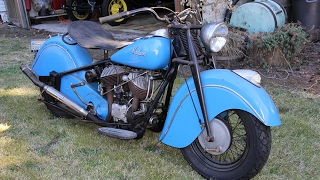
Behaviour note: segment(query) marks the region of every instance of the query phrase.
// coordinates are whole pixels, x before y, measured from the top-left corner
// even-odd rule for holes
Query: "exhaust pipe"
[[[68,107],[76,112],[81,115],[95,122],[96,124],[103,125],[105,124],[105,122],[101,120],[94,115],[89,112],[85,109],[83,108],[75,102],[62,94],[62,93],[51,86],[47,85],[39,80],[35,73],[26,65],[21,65],[20,68],[27,77],[37,86],[41,88],[48,94],[67,106]]]

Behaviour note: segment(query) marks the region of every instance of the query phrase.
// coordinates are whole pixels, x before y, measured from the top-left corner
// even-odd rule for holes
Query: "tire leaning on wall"
[[[127,0],[104,0],[102,4],[102,16],[107,16],[120,13],[121,12],[129,11],[130,9],[130,2]],[[121,24],[123,24],[127,22],[127,17],[125,20],[124,18],[122,19],[116,20],[112,22],[108,22],[109,25],[113,26],[117,26]]]
[[[85,12],[79,12],[70,10],[66,10],[68,18],[72,21],[83,20],[89,20],[91,18],[92,14],[93,13]],[[75,0],[67,0],[66,2],[66,6],[70,6],[69,7],[78,5],[80,5],[76,3],[79,1]],[[87,3],[87,0],[82,0],[82,3],[85,4]]]

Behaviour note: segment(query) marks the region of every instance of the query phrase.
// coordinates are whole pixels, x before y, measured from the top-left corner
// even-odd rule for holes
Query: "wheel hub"
[[[82,20],[86,19],[89,15],[89,13],[80,12],[74,11],[72,11],[73,14],[77,19]],[[77,4],[75,0],[72,4],[72,6],[77,6]]]
[[[230,146],[231,142],[231,137],[230,132],[226,124],[220,120],[215,118],[209,124],[211,130],[213,134],[214,138],[213,142],[208,142],[207,139],[207,131],[205,130],[204,129],[198,137],[200,144],[204,150],[211,154],[215,155],[219,155],[227,151]]]
[[[111,8],[111,13],[114,14],[118,14],[120,10],[121,6],[118,4],[113,4]]]

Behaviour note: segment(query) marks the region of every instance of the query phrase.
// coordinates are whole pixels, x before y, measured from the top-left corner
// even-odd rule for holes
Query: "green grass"
[[[28,42],[22,42],[16,39],[6,39],[0,38],[0,143],[0,179],[105,179],[202,179],[184,160],[179,149],[169,147],[157,141],[158,134],[147,131],[143,139],[126,141],[107,137],[97,133],[98,126],[81,122],[75,119],[62,119],[53,117],[47,110],[43,104],[37,101],[39,90],[20,71],[19,67],[21,63],[32,63],[33,54],[29,54]],[[254,179],[319,179],[320,155],[320,97],[302,92],[290,92],[285,89],[266,87],[278,107],[283,125],[272,128],[273,141],[271,154],[267,163],[263,169]]]

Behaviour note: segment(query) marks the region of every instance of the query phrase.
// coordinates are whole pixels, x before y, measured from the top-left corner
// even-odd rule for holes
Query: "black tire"
[[[155,125],[149,128],[152,132],[161,132],[163,130],[164,122],[162,119],[161,121],[160,121]]]
[[[130,9],[129,1],[127,0],[104,0],[102,4],[102,16],[107,16],[120,13],[121,12],[129,11]],[[109,25],[113,26],[117,26],[121,24],[123,24],[127,22],[127,18],[123,18],[112,22],[108,22]]]
[[[59,102],[45,92],[44,93],[43,88],[40,88],[40,92],[43,99],[44,103],[47,108],[55,117],[71,119],[72,118],[74,118],[74,116],[67,112],[57,107],[55,107],[59,104],[61,106],[65,106],[67,108],[65,105]],[[40,81],[46,84],[48,84],[48,81],[49,77],[40,77]]]
[[[70,10],[66,10],[68,18],[72,21],[83,20],[89,20],[91,18],[92,14],[93,13],[85,12],[79,12]],[[83,1],[75,0],[67,0],[66,2],[66,6],[70,6],[83,5],[88,5],[87,0],[81,0]],[[80,4],[76,4],[80,2],[81,2],[83,3]]]
[[[222,121],[228,127],[231,139],[231,143],[228,149],[223,153],[219,155],[214,155],[205,151],[197,138],[193,143],[181,150],[183,155],[188,162],[199,174],[208,179],[249,179],[254,177],[264,166],[268,158],[271,147],[271,132],[270,127],[266,126],[253,116],[246,112],[238,110],[227,110],[227,116],[221,117],[215,117]]]
[[[64,118],[71,119],[75,117],[65,111],[59,108],[55,107],[58,103],[62,106],[66,106],[65,105],[59,102],[55,102],[52,97],[45,92],[43,92],[42,95],[43,99],[45,102],[45,104],[47,108],[52,114],[53,115],[56,117],[60,118]],[[41,92],[41,89],[40,90]]]

